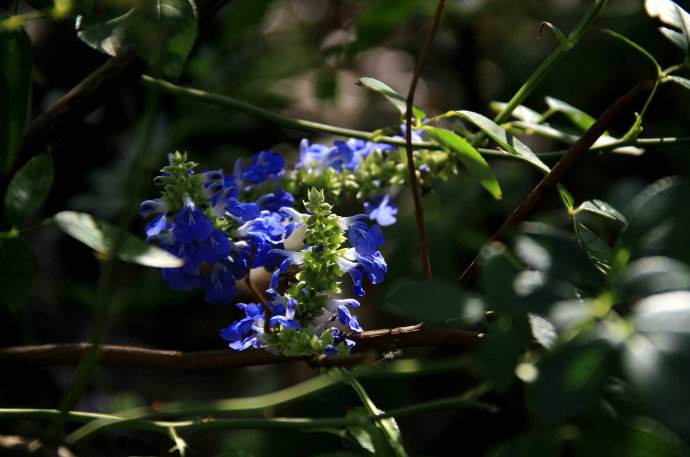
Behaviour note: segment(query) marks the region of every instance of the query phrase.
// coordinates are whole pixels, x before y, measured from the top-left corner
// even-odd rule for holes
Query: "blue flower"
[[[300,158],[296,166],[298,168],[306,168],[311,170],[320,165],[328,152],[331,148],[325,145],[319,144],[315,144],[309,145],[307,138],[300,141]]]
[[[213,230],[213,224],[195,204],[187,197],[185,203],[174,218],[175,224],[172,230],[175,239],[185,243],[189,242],[193,239],[200,241],[205,240],[210,235]]]
[[[255,202],[260,210],[278,211],[281,207],[291,207],[294,202],[294,197],[288,192],[278,187],[273,193],[269,193],[262,196]]]
[[[235,281],[230,263],[227,258],[225,261],[213,264],[208,275],[203,279],[202,284],[206,291],[204,298],[207,301],[214,304],[226,304],[231,302],[237,294],[235,287]]]
[[[354,341],[345,337],[344,333],[339,329],[333,326],[330,330],[334,340],[333,344],[330,344],[325,347],[324,352],[327,356],[334,355],[339,352],[336,346],[341,343],[344,343],[346,348],[350,349],[355,345]]]
[[[381,228],[377,225],[373,225],[371,228],[363,222],[356,222],[350,225],[348,232],[348,238],[351,244],[359,254],[364,256],[369,255],[373,255],[377,252],[376,245],[383,245],[385,242]]]
[[[232,245],[226,233],[215,228],[210,235],[204,240],[198,243],[198,256],[202,261],[210,263],[215,263],[228,256],[231,250]]]
[[[240,303],[236,306],[245,311],[246,318],[235,322],[220,332],[222,338],[230,342],[229,347],[236,350],[243,350],[250,347],[261,348],[265,343],[262,337],[264,330],[264,322],[265,314],[261,306],[253,303],[247,304]],[[254,333],[247,335],[252,329]]]
[[[252,157],[252,164],[243,170],[240,175],[242,181],[254,184],[258,184],[266,181],[269,177],[277,175],[282,170],[286,163],[280,154],[266,150],[257,154]]]
[[[294,320],[297,302],[296,300],[291,298],[289,295],[281,296],[273,289],[267,289],[266,293],[272,296],[274,300],[268,303],[271,305],[273,314],[269,322],[270,326],[274,326],[279,324],[283,327],[288,328],[299,329],[300,327],[299,323]]]
[[[396,215],[398,211],[398,208],[395,202],[389,194],[385,194],[384,196],[373,197],[371,202],[365,202],[364,205],[365,212],[380,225],[385,226],[391,225],[396,222]]]
[[[373,284],[377,284],[383,281],[385,273],[387,272],[387,264],[378,250],[374,255],[369,255],[363,256],[358,254],[355,249],[347,249],[342,257],[337,257],[336,261],[339,267],[344,271],[350,274],[353,280],[353,291],[357,297],[362,297],[364,293],[361,282],[367,276]]]
[[[140,211],[139,213],[142,217],[147,218],[155,214],[165,214],[168,210],[167,205],[160,199],[155,199],[151,200],[146,200],[140,204]]]
[[[359,307],[359,301],[352,299],[329,299],[327,303],[327,310],[336,314],[338,320],[341,324],[349,326],[354,331],[359,333],[363,331],[358,322],[356,316],[352,315],[347,306]]]
[[[301,265],[304,261],[304,254],[300,251],[289,251],[281,249],[272,249],[271,253],[279,254],[286,257],[281,264],[278,270],[274,271],[271,278],[270,287],[272,289],[276,289],[281,275],[286,273],[292,264],[297,265]]]

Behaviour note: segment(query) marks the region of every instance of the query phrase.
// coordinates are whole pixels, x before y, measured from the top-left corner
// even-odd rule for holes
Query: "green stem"
[[[378,142],[403,147],[407,144],[404,139],[398,139],[383,135],[380,130],[370,132],[339,127],[321,123],[287,117],[234,98],[190,88],[184,88],[165,81],[144,75],[141,81],[146,85],[174,95],[184,97],[233,109],[283,127],[298,130],[314,133],[319,133]],[[420,149],[431,149],[439,147],[433,142],[414,142],[413,147]]]
[[[590,8],[568,37],[569,46],[561,45],[544,61],[516,93],[512,98],[496,116],[493,121],[500,124],[508,120],[514,110],[523,103],[526,98],[536,87],[543,78],[579,40],[584,33],[594,20],[605,4],[607,0],[596,0],[595,4]]]
[[[370,416],[378,416],[386,413],[378,409],[371,399],[362,385],[347,369],[338,367],[334,369],[341,379],[351,387],[359,397]],[[376,426],[385,437],[394,455],[398,457],[407,457],[407,454],[402,444],[400,433],[392,416],[388,418],[377,422]]]

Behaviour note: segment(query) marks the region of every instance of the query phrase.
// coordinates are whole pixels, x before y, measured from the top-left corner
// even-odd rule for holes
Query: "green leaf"
[[[404,116],[407,109],[407,99],[401,95],[384,83],[376,79],[369,77],[361,77],[359,80],[360,85],[368,89],[372,90],[381,94],[400,111],[401,115]]]
[[[524,223],[521,228],[523,234],[516,237],[515,252],[520,259],[533,269],[544,272],[548,278],[568,282],[578,287],[591,291],[596,291],[603,285],[604,277],[577,242],[569,235],[545,224],[535,223]]]
[[[69,211],[62,211],[54,216],[55,224],[64,232],[102,254],[109,257],[112,253],[113,249],[117,242],[117,250],[116,254],[121,260],[152,267],[169,268],[179,267],[183,265],[183,260],[155,246],[150,245],[128,233],[123,232],[103,221],[97,220],[88,214]]]
[[[524,122],[538,124],[542,118],[541,114],[523,105],[519,105],[518,107],[514,109],[511,115],[517,119]],[[501,112],[508,104],[504,102],[491,101],[490,104],[491,109],[497,112]]]
[[[577,226],[580,237],[580,239],[588,251],[600,254],[609,254],[612,250],[610,246],[606,243],[597,235],[586,226],[578,222]]]
[[[661,33],[687,53],[689,48],[690,16],[687,12],[671,0],[645,0],[645,6],[646,12],[650,17],[657,18],[664,24],[671,27],[658,27]]]
[[[483,187],[497,200],[502,200],[502,192],[499,183],[487,162],[473,146],[463,138],[448,130],[427,126],[425,128],[426,133],[442,145],[454,152],[468,171],[479,180]]]
[[[18,227],[26,222],[41,208],[48,196],[54,179],[54,169],[52,156],[48,154],[39,154],[30,160],[14,175],[8,186],[4,201],[5,207],[5,217],[12,227]]]
[[[690,193],[690,181],[673,177],[661,179],[650,185],[637,196],[631,204],[632,210],[627,218],[628,223],[619,240],[618,247],[627,250],[632,259],[653,256],[665,256],[674,258],[690,264],[690,206],[686,203]]]
[[[678,76],[672,75],[670,75],[665,78],[680,85],[686,89],[690,90],[690,81],[689,79]]]
[[[20,28],[19,30],[0,31],[0,73],[1,77],[0,86],[0,120],[0,173],[6,173],[11,171],[20,148],[30,102],[32,75],[32,47],[31,42],[24,29]]]
[[[606,218],[620,222],[624,224],[627,222],[625,216],[612,206],[604,201],[595,199],[583,202],[576,210],[576,212],[585,211],[592,213],[597,214]]]
[[[25,303],[27,295],[33,279],[35,270],[35,264],[33,252],[28,242],[23,237],[12,237],[0,240],[0,300],[11,310],[15,310],[21,307]]]
[[[146,0],[137,3],[135,7],[128,9],[119,4],[108,5],[109,9],[79,16],[77,20],[78,37],[94,48],[113,56],[124,46],[132,42],[136,47],[137,51],[153,68],[155,72],[162,72],[171,77],[179,76],[183,65],[192,49],[197,35],[197,13],[195,4],[190,0]]]
[[[196,6],[189,0],[156,0],[147,2],[138,14],[132,17],[132,24],[130,30],[132,40],[140,54],[157,70],[162,72],[171,77],[178,77],[187,58],[193,47],[197,33],[197,15]]]
[[[418,281],[405,284],[394,289],[390,292],[385,300],[385,306],[389,310],[408,317],[413,320],[435,324],[459,326],[469,326],[481,320],[484,315],[484,307],[478,298],[464,291],[454,284],[439,282]]]
[[[488,118],[478,113],[463,110],[453,112],[457,115],[473,123],[487,134],[503,148],[546,172],[550,171],[549,167],[542,162],[526,145],[503,128]]]
[[[655,294],[638,301],[633,310],[633,320],[636,330],[635,336],[626,340],[626,346],[623,359],[625,371],[652,413],[665,425],[681,435],[686,441],[690,436],[690,423],[687,419],[687,413],[690,409],[690,344],[690,291],[684,290]]]
[[[615,366],[616,360],[616,349],[606,340],[598,339],[584,342],[575,341],[556,348],[545,356],[537,366],[538,374],[535,382],[527,385],[527,394],[536,415],[537,423],[543,426],[555,426],[585,411],[596,402]]]
[[[684,263],[668,257],[657,257],[641,258],[630,263],[627,267],[616,279],[616,285],[622,296],[630,298],[638,298],[660,293],[679,290],[690,290],[690,267]]]
[[[546,97],[546,102],[551,110],[564,113],[569,118],[572,123],[583,131],[587,130],[596,120],[595,118],[565,102],[551,97]]]

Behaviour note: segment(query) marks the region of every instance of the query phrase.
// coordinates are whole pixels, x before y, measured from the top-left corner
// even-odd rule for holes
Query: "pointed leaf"
[[[542,118],[541,114],[523,105],[520,105],[512,111],[512,116],[521,121],[532,123],[539,123]],[[497,112],[501,112],[508,104],[504,102],[500,102],[492,101],[490,104],[491,109]]]
[[[24,29],[20,28],[19,30],[0,31],[0,108],[0,161],[0,173],[7,173],[12,169],[21,145],[22,137],[28,113],[30,99],[32,76],[32,47],[31,42]]]
[[[546,97],[546,102],[550,109],[564,113],[571,121],[576,126],[583,131],[587,130],[596,120],[595,118],[565,102],[551,97]]]
[[[49,194],[53,181],[54,175],[53,158],[48,154],[41,154],[34,157],[21,168],[13,177],[8,186],[4,201],[6,220],[14,227],[18,227],[26,222],[41,208]]]
[[[487,134],[503,148],[510,152],[531,163],[547,173],[551,169],[545,164],[522,142],[493,121],[478,113],[462,110],[464,111],[456,111],[455,114],[473,123]]]
[[[687,52],[688,48],[690,28],[690,15],[683,9],[674,2],[670,0],[645,0],[645,8],[649,17],[657,18],[664,24],[673,28],[663,27],[659,28],[661,32],[682,49]]]
[[[29,244],[24,238],[18,237],[13,237],[0,240],[0,301],[2,302],[12,310],[19,308],[24,304],[34,276],[35,268],[34,254]]]
[[[401,115],[405,115],[407,108],[407,99],[401,95],[384,83],[374,78],[368,77],[363,77],[359,79],[359,84],[368,89],[372,90],[381,94],[400,111]]]
[[[606,202],[595,199],[583,202],[577,209],[576,211],[585,211],[600,215],[607,218],[621,222],[625,224],[627,222],[625,216]]]
[[[689,79],[678,76],[672,75],[670,75],[666,77],[666,78],[680,85],[686,89],[690,90],[690,81]]]
[[[497,200],[502,200],[502,192],[499,183],[487,162],[473,146],[463,138],[448,130],[427,126],[425,129],[428,135],[447,148],[454,152],[468,171],[479,180],[483,187]]]
[[[62,211],[54,216],[56,225],[67,234],[102,254],[106,256],[110,256],[116,243],[118,248],[116,254],[121,260],[152,267],[169,268],[179,267],[183,265],[183,260],[155,246],[147,244],[140,239],[126,232],[122,232],[115,227],[103,221],[97,220],[88,214],[69,211]]]

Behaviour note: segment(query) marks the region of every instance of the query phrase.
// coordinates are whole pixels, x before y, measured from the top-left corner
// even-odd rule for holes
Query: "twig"
[[[438,345],[462,347],[476,347],[482,340],[483,334],[474,332],[441,328],[428,328],[418,325],[413,326],[371,331],[347,335],[357,343],[355,347],[359,352],[351,356],[314,357],[310,358],[275,355],[262,350],[248,349],[244,351],[224,350],[196,351],[188,352],[113,345],[101,345],[97,363],[101,364],[177,372],[187,372],[211,369],[250,366],[293,361],[306,361],[312,366],[339,366],[360,364],[372,358],[368,351],[405,347]],[[83,355],[91,346],[87,343],[68,343],[0,348],[0,364],[41,365],[70,364],[78,363]]]
[[[461,285],[467,285],[473,281],[476,275],[477,263],[487,246],[493,242],[502,240],[507,230],[518,222],[526,218],[541,198],[545,190],[554,188],[560,181],[565,173],[594,143],[620,114],[625,109],[629,106],[634,99],[642,93],[651,90],[654,84],[651,80],[645,80],[618,99],[602,113],[596,121],[577,141],[551,170],[535,187],[510,215],[480,251],[458,280]]]
[[[414,203],[416,220],[421,252],[424,275],[427,280],[431,280],[431,269],[427,242],[424,225],[423,210],[419,196],[415,166],[414,165],[412,139],[412,120],[413,102],[417,84],[421,74],[426,58],[430,46],[439,24],[445,4],[445,0],[439,0],[431,26],[428,32],[415,69],[406,101],[406,145],[407,163],[412,195]]]

